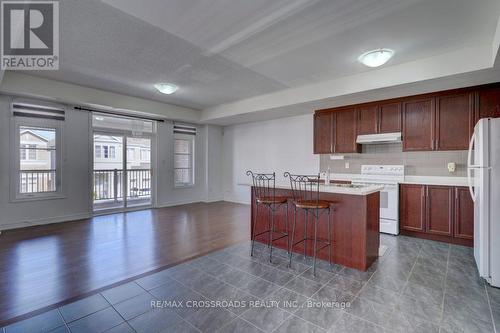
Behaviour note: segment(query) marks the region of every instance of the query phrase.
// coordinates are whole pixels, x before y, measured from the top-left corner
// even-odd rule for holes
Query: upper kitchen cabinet
[[[436,113],[435,150],[464,150],[468,149],[469,140],[472,135],[474,124],[474,102],[473,93],[466,92],[457,94],[445,95],[436,97]]]
[[[360,152],[359,147],[356,143],[356,135],[402,132],[402,143],[403,151],[438,151],[467,150],[476,123],[480,118],[495,117],[500,117],[500,83],[496,84],[437,92],[388,100],[371,102],[347,107],[341,107],[318,111],[315,117],[315,153],[351,153]]]
[[[500,87],[496,86],[495,87],[487,88],[480,89],[476,94],[476,106],[477,120],[490,117],[495,118],[500,117]]]
[[[401,103],[397,102],[390,102],[392,103],[387,103],[371,105],[362,105],[357,108],[358,118],[358,134],[361,135],[369,134],[388,133],[401,132]]]
[[[353,108],[351,109],[346,109],[334,112],[334,124],[333,128],[334,128],[333,134],[334,138],[333,145],[333,153],[360,153],[360,145],[356,144],[357,132],[357,111]]]
[[[333,153],[333,113],[329,112],[324,112],[320,113],[315,113],[314,116],[314,154],[328,154]]]
[[[380,104],[379,109],[379,122],[378,133],[388,133],[401,132],[401,102],[394,102],[392,103]]]
[[[423,98],[410,100],[403,102],[403,108],[402,112],[403,118],[403,151],[426,151],[434,149],[434,133],[435,111],[435,100],[432,96],[428,98]]]
[[[377,105],[372,105],[368,106],[362,106],[357,108],[358,122],[357,124],[358,128],[357,133],[361,135],[378,133],[379,125],[379,109]]]

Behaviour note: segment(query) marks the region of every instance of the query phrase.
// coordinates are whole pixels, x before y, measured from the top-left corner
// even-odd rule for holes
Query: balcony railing
[[[56,191],[56,170],[21,170],[19,179],[20,183],[20,193],[35,193],[52,192]]]
[[[93,195],[94,201],[112,200],[119,201],[123,199],[123,195],[124,175],[127,183],[127,199],[135,199],[146,198],[151,196],[151,169],[129,169],[127,170],[117,169],[111,170],[94,170],[93,175]]]

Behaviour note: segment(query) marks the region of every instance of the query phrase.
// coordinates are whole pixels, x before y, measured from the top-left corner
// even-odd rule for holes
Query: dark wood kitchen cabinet
[[[401,132],[401,102],[392,102],[388,103],[380,104],[379,109],[379,133],[388,133]]]
[[[436,99],[436,115],[435,146],[435,150],[467,150],[470,138],[471,138],[475,122],[474,115],[474,98],[473,93],[469,92],[439,96]]]
[[[401,103],[397,102],[388,103],[365,105],[357,107],[358,119],[358,134],[360,135],[371,134],[386,133],[401,132]]]
[[[357,133],[360,135],[373,134],[378,133],[379,123],[379,109],[378,105],[368,105],[366,106],[362,106],[357,108],[358,121],[357,125],[358,125]]]
[[[473,203],[470,197],[468,188],[462,187],[408,184],[404,184],[400,186],[400,233],[405,235],[464,245],[472,247],[473,232],[474,224]]]
[[[332,111],[330,110],[323,110],[314,114],[314,154],[320,154],[347,153],[356,153],[360,152],[360,146],[356,143],[357,133],[357,115],[356,111],[353,107],[352,109],[344,109]]]
[[[459,238],[463,239],[472,240],[474,233],[474,204],[471,198],[468,187],[457,187],[454,192],[455,196],[454,235],[455,238]]]
[[[481,89],[476,92],[476,120],[489,117],[496,118],[500,117],[500,87],[495,85],[496,86]]]
[[[404,230],[421,232],[425,232],[425,186],[421,185],[401,185],[400,194],[400,230]]]
[[[426,214],[425,218],[426,222],[426,233],[449,236],[452,236],[453,214],[453,206],[454,190],[452,187],[444,186],[425,186],[426,196]]]
[[[314,134],[314,152],[318,154],[337,153],[352,153],[359,152],[359,146],[355,144],[356,135],[398,132],[402,131],[402,141],[403,151],[436,151],[467,150],[469,141],[476,123],[479,119],[489,117],[500,117],[500,83],[456,89],[354,105],[316,111]],[[338,125],[335,123],[338,117]]]
[[[316,113],[314,116],[314,154],[328,154],[333,153],[333,114],[330,112],[323,113]]]
[[[434,149],[434,138],[435,116],[435,100],[432,96],[428,98],[416,99],[403,102],[403,108],[402,112],[403,120],[403,151],[428,151]]]
[[[356,153],[360,152],[360,145],[356,144],[357,132],[357,114],[355,108],[349,109],[333,112],[334,119],[333,134],[334,138],[333,145],[333,153]]]

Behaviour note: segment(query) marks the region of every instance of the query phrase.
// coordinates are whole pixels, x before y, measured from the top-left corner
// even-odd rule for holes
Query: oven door
[[[380,218],[386,220],[393,220],[398,221],[399,217],[399,204],[398,185],[385,185],[383,189],[380,192]]]

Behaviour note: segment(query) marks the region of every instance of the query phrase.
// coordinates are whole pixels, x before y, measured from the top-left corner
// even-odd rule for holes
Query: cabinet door
[[[448,236],[452,236],[453,214],[454,188],[447,186],[426,186],[426,229],[427,233]]]
[[[358,131],[357,133],[362,135],[365,134],[374,134],[378,132],[378,107],[375,105],[371,106],[365,106],[357,108],[358,116]]]
[[[333,123],[333,113],[316,113],[314,116],[314,154],[327,154],[332,153],[333,139],[332,133]]]
[[[334,113],[334,153],[354,153],[359,152],[359,146],[356,142],[357,132],[357,114],[355,109],[348,109],[340,111]]]
[[[470,195],[468,188],[464,187],[456,187],[455,190],[455,202],[454,235],[455,238],[469,239],[473,239],[474,229],[474,204]]]
[[[477,109],[477,113],[478,119],[491,117],[494,118],[500,117],[500,87],[496,87],[494,88],[481,89],[477,93],[476,103]]]
[[[401,185],[400,198],[400,229],[411,231],[425,232],[425,216],[424,212],[425,208],[425,186],[421,185]]]
[[[428,98],[424,99],[421,99],[409,101],[403,103],[403,151],[429,151],[434,149],[434,107],[435,103],[434,98]]]
[[[474,121],[473,108],[473,96],[470,92],[456,95],[442,96],[436,98],[436,150],[467,150],[470,138],[472,135]]]
[[[396,103],[381,104],[379,108],[379,133],[388,133],[401,132],[401,103]]]

